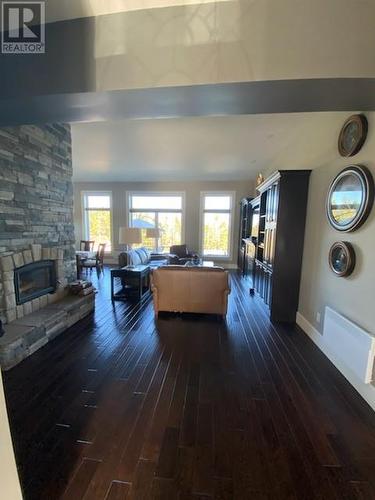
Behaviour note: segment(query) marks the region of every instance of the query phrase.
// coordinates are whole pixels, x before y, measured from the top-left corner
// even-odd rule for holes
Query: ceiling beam
[[[72,93],[0,100],[0,126],[7,126],[21,124],[60,122],[85,122],[128,119],[148,119],[202,116],[217,116],[251,114],[339,111],[375,111],[375,78],[329,78],[322,79],[280,80],[185,86],[101,92]]]

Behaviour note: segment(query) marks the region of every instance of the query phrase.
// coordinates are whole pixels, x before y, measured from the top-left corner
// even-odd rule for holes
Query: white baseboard
[[[359,379],[356,374],[353,373],[349,366],[348,366],[335,356],[330,351],[325,342],[323,336],[301,313],[297,312],[296,322],[300,327],[328,358],[343,375],[348,381],[371,407],[375,411],[375,387],[371,384],[366,384]]]

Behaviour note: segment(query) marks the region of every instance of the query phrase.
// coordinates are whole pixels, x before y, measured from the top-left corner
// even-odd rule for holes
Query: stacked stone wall
[[[12,258],[2,262],[11,262],[14,254],[24,257],[19,262],[27,260],[31,248],[38,250],[42,246],[45,252],[59,252],[60,262],[59,279],[62,286],[75,278],[75,245],[73,213],[72,158],[70,125],[62,124],[52,124],[40,126],[25,126],[0,128],[0,257],[12,256]],[[3,268],[0,277],[0,319],[8,323],[12,317],[5,312],[9,310],[10,296],[14,291],[10,280],[5,279],[8,271]]]

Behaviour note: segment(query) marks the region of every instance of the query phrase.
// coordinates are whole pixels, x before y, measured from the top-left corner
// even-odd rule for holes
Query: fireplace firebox
[[[42,260],[25,265],[14,270],[14,279],[16,299],[17,306],[46,294],[55,292],[57,283],[56,276],[55,261],[51,260]]]

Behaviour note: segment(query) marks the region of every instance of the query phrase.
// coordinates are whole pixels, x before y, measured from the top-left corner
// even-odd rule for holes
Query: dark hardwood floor
[[[142,305],[117,302],[113,308],[110,300],[109,273],[107,269],[98,286],[96,314],[84,320],[4,375],[12,432],[25,499],[162,499],[198,500],[251,499],[372,499],[375,491],[375,414],[322,354],[299,329],[271,325],[261,300],[248,294],[248,284],[233,273],[229,310],[226,323],[212,317],[194,316],[163,316],[155,323],[150,299]]]

